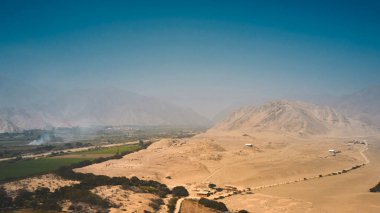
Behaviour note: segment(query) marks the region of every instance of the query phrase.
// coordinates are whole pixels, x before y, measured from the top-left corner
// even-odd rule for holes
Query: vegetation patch
[[[120,185],[125,189],[129,189],[133,187],[141,189],[143,192],[155,194],[161,197],[165,197],[171,193],[170,189],[164,184],[151,180],[141,180],[136,177],[129,178],[123,177],[111,177],[100,175],[77,173],[73,171],[73,169],[93,164],[96,161],[87,160],[74,163],[67,166],[62,166],[54,172],[65,179],[76,180],[81,183],[70,186],[65,186],[52,192],[47,188],[40,188],[33,192],[30,192],[26,190],[20,190],[15,198],[15,199],[10,198],[5,191],[4,188],[0,188],[0,200],[2,201],[0,207],[0,212],[7,210],[24,209],[32,209],[40,212],[49,211],[62,211],[61,203],[67,200],[71,201],[72,205],[70,206],[71,210],[86,212],[86,209],[96,209],[102,212],[107,212],[107,209],[114,206],[108,201],[93,193],[89,190],[99,186],[111,186]],[[157,211],[163,203],[162,199],[153,199],[149,205]],[[110,158],[104,158],[100,160],[98,158],[97,161],[105,161]],[[111,158],[122,157],[122,155],[116,155]],[[130,153],[133,151],[128,151],[124,153]],[[53,159],[56,160],[64,160],[62,159]]]
[[[122,146],[118,146],[106,148],[95,148],[90,150],[79,152],[76,153],[81,154],[88,155],[95,154],[114,155],[116,155],[120,154],[124,152],[136,151],[140,149],[140,146],[136,145],[131,145],[127,146],[126,145]]]
[[[55,170],[63,166],[74,165],[75,168],[77,168],[89,165],[93,163],[100,163],[108,160],[115,159],[119,159],[123,157],[123,156],[147,147],[149,144],[142,147],[137,145],[125,146],[121,146],[91,150],[80,152],[73,154],[64,155],[44,158],[36,159],[21,159],[10,161],[0,162],[0,181],[5,180],[14,180],[20,178],[36,175],[44,174]],[[106,157],[99,157],[99,155],[103,155]]]
[[[173,188],[172,191],[173,196],[178,197],[187,197],[189,194],[186,188],[182,186],[177,186]]]
[[[380,192],[380,181],[377,185],[370,189],[370,192]]]
[[[178,198],[176,197],[172,197],[171,199],[170,197],[168,204],[167,203],[168,211],[170,213],[174,213],[177,201],[178,201]]]
[[[198,202],[200,204],[206,207],[220,211],[225,212],[229,211],[228,210],[228,209],[224,203],[223,202],[213,201],[215,200],[210,200],[205,198],[201,198]]]
[[[0,180],[4,180],[8,179],[25,177],[33,175],[42,174],[57,169],[62,166],[70,165],[82,161],[89,159],[83,158],[40,158],[42,159],[22,160],[11,162],[0,162]]]

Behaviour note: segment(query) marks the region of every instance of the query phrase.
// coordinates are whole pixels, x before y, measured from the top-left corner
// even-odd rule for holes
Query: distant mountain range
[[[270,132],[287,134],[299,136],[316,135],[329,135],[333,136],[354,135],[352,134],[358,135],[370,133],[376,130],[372,127],[362,122],[348,117],[327,106],[321,106],[309,103],[294,101],[280,100],[282,101],[274,101],[258,107],[251,106],[242,108],[234,112],[224,120],[213,127],[210,131],[234,131],[246,133]]]
[[[328,106],[343,114],[347,116],[361,121],[368,124],[373,125],[380,127],[380,86],[373,86],[347,95],[341,96],[335,96],[327,94],[321,95],[312,95],[292,98],[289,100],[296,100],[305,102],[310,103],[314,103],[323,106]],[[225,118],[231,113],[239,109],[239,105],[234,105],[234,107],[230,107],[218,113],[212,120],[217,123],[221,121]],[[262,104],[264,102],[256,102],[255,106]]]
[[[29,85],[0,78],[0,132],[12,132],[30,129],[49,129],[55,127],[70,127],[77,126],[81,127],[98,126],[145,125],[157,125],[205,127],[210,125],[210,121],[192,110],[179,107],[161,100],[114,88],[94,89],[69,89],[65,91],[53,90],[49,88],[36,88]],[[336,130],[341,132],[361,130],[375,127],[380,128],[380,87],[372,87],[349,95],[332,99],[320,100],[316,101],[319,105],[310,104],[296,101],[275,101],[259,107],[244,107],[232,113],[230,109],[220,113],[217,118],[218,124],[212,129],[227,130],[262,131],[266,130],[302,134],[328,134]]]
[[[116,125],[161,125],[184,126],[206,126],[211,123],[204,117],[189,109],[185,109],[152,97],[148,97],[118,89],[74,89],[64,92],[48,91],[29,87],[22,89],[10,84],[0,84],[0,132],[9,132],[20,131],[28,129],[48,129],[54,127],[67,127],[78,126],[82,127]]]
[[[371,87],[366,89],[361,90],[352,94],[344,96],[340,98],[330,102],[330,105],[341,111],[343,113],[351,117],[362,121],[366,123],[380,127],[380,86]]]

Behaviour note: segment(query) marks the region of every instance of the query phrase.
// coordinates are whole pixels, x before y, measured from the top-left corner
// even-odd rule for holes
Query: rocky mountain
[[[90,126],[119,125],[164,125],[187,126],[205,126],[209,125],[209,121],[205,118],[189,109],[185,109],[152,97],[148,97],[118,89],[74,89],[67,91],[50,93],[44,90],[40,91],[31,89],[27,91],[22,91],[18,90],[12,93],[12,88],[3,88],[0,93],[3,93],[0,99],[0,132],[8,132],[19,131],[27,129],[44,129],[54,127],[62,127],[79,126],[86,127]]]
[[[376,86],[361,90],[352,94],[344,96],[340,98],[336,101],[331,104],[333,106],[349,116],[367,123],[380,127],[380,86]]]
[[[244,107],[234,112],[223,121],[219,123],[209,131],[235,131],[248,133],[259,132],[270,132],[281,133],[304,136],[309,135],[333,135],[356,134],[361,134],[373,130],[371,127],[359,121],[349,118],[333,109],[329,107],[302,102],[282,100],[280,101],[274,101],[263,105],[259,107]]]

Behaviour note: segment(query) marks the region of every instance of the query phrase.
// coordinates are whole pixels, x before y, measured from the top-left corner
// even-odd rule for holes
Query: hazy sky
[[[324,94],[340,95],[373,85],[380,84],[380,1],[322,1],[188,1],[68,1],[36,1],[0,0],[0,78],[21,79],[34,85],[60,88],[93,87],[118,87],[145,95],[158,97],[180,105],[189,107],[209,117],[231,105],[266,99]]]

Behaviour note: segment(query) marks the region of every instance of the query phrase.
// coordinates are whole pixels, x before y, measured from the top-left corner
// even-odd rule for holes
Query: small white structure
[[[203,197],[207,197],[211,195],[211,192],[206,190],[202,191],[198,191],[197,194],[198,196]]]
[[[339,150],[330,149],[329,152],[334,153],[341,153],[341,151]]]
[[[337,153],[341,153],[341,151],[332,149],[331,149],[329,151],[328,149],[329,153],[331,153],[334,157]]]
[[[245,144],[246,147],[253,147],[253,144]]]

